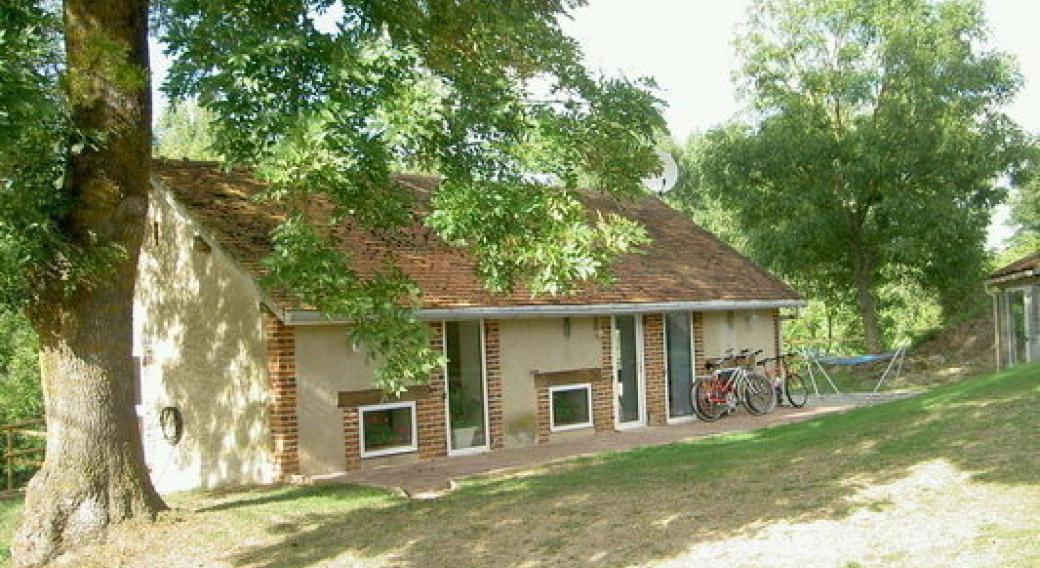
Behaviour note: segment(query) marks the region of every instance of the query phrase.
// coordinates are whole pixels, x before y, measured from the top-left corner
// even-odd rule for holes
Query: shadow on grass
[[[697,542],[718,539],[762,522],[843,517],[862,505],[846,500],[856,489],[903,478],[913,465],[940,458],[984,481],[1012,485],[1037,484],[1040,467],[1033,438],[1039,421],[1033,405],[1040,383],[1040,365],[1035,365],[942,388],[921,396],[871,408],[756,432],[755,436],[731,436],[603,455],[586,467],[527,477],[474,479],[454,493],[434,501],[407,501],[388,498],[382,505],[336,514],[317,511],[294,516],[296,531],[267,530],[278,542],[253,548],[230,559],[237,567],[302,568],[348,553],[360,557],[389,557],[395,566],[429,568],[559,566],[589,567],[626,565],[673,557]],[[309,495],[349,498],[363,489],[348,487],[313,487],[287,491],[268,501],[247,498],[244,504],[271,503]]]
[[[349,492],[345,491],[337,491],[328,486],[293,486],[275,489],[260,488],[249,490],[233,490],[219,493],[209,492],[208,497],[220,500],[221,495],[227,496],[228,500],[211,505],[199,506],[190,506],[186,508],[196,513],[215,512],[278,504],[290,502],[295,503],[308,499],[356,501],[361,493],[368,493],[370,497],[386,497],[386,492],[377,489],[359,488],[351,487]],[[335,486],[340,490],[345,486]]]

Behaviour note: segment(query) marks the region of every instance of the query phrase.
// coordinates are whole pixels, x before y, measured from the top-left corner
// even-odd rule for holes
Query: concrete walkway
[[[518,448],[510,448],[477,455],[441,458],[422,462],[373,468],[311,478],[313,483],[349,483],[400,490],[412,498],[432,498],[452,489],[454,480],[471,477],[537,467],[574,457],[703,438],[725,433],[744,431],[802,421],[863,406],[868,406],[913,395],[909,393],[880,394],[852,394],[813,396],[805,408],[795,409],[784,406],[765,416],[752,416],[741,410],[714,423],[697,422],[602,433],[584,438]]]

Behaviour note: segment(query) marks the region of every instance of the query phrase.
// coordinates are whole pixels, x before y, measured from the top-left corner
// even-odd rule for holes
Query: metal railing
[[[36,447],[21,449],[17,449],[16,441],[19,436],[30,438],[46,438],[46,431],[42,429],[36,429],[36,427],[45,426],[45,420],[35,420],[0,426],[5,438],[3,455],[6,471],[6,490],[12,490],[15,486],[15,466],[26,466],[39,467],[43,464],[44,447]],[[39,459],[30,459],[31,456],[40,456]]]

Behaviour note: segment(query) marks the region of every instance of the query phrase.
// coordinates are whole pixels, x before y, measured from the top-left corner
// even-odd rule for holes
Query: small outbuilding
[[[987,279],[987,288],[993,299],[997,364],[1001,368],[1020,363],[1040,361],[1040,250],[1007,266],[991,274]]]
[[[619,260],[612,283],[589,282],[573,295],[553,297],[516,293],[497,295],[485,290],[466,251],[446,246],[421,220],[393,235],[369,231],[347,220],[336,230],[337,242],[361,275],[371,275],[389,257],[423,292],[416,316],[429,326],[431,347],[445,355],[446,364],[398,397],[387,396],[373,383],[377,362],[349,339],[352,323],[260,288],[264,259],[274,251],[270,233],[284,214],[271,204],[253,198],[264,186],[247,171],[198,162],[157,160],[147,235],[142,250],[135,301],[136,401],[149,471],[159,491],[296,480],[385,465],[485,452],[694,420],[689,394],[694,377],[707,374],[705,363],[731,349],[761,350],[769,357],[782,353],[780,309],[802,307],[805,301],[792,289],[652,195],[622,203],[590,190],[579,193],[589,211],[622,215],[645,226],[652,242]],[[422,203],[438,189],[436,177],[399,175],[393,180]]]

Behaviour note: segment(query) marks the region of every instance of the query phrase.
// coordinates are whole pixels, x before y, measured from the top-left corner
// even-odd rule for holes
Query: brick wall
[[[360,412],[358,407],[343,408],[344,446],[347,470],[354,470],[359,468],[361,462],[360,453],[361,449],[360,432]]]
[[[265,330],[267,369],[269,384],[269,416],[272,441],[272,463],[274,478],[278,481],[283,481],[300,472],[299,459],[299,433],[297,419],[297,394],[295,348],[295,333],[293,327],[285,326],[275,315],[265,311]]]
[[[781,353],[782,344],[780,310],[776,308],[772,313],[774,336],[774,356],[779,357]]]
[[[488,426],[491,450],[504,448],[504,426],[502,392],[503,388],[500,361],[500,345],[499,324],[498,320],[486,320],[484,324],[485,358],[485,374],[489,423]]]
[[[666,390],[667,386],[667,379],[665,369],[664,324],[663,314],[648,314],[643,317],[643,350],[645,393],[645,406],[647,414],[647,425],[664,425],[667,421]]]
[[[428,394],[417,401],[417,415],[418,445],[420,458],[429,459],[447,455],[446,406],[446,382],[443,368],[437,367],[431,374]],[[431,348],[439,352],[444,353],[444,325],[440,322],[430,323],[431,331]]]
[[[597,432],[615,430],[614,412],[615,408],[614,393],[614,370],[612,356],[612,325],[610,317],[601,317],[596,320],[601,342],[601,370],[602,380],[596,382],[593,387],[593,413],[594,425]],[[539,400],[539,406],[543,402]]]
[[[547,443],[550,439],[550,402],[549,391],[547,387],[536,387],[536,437],[537,443]]]

